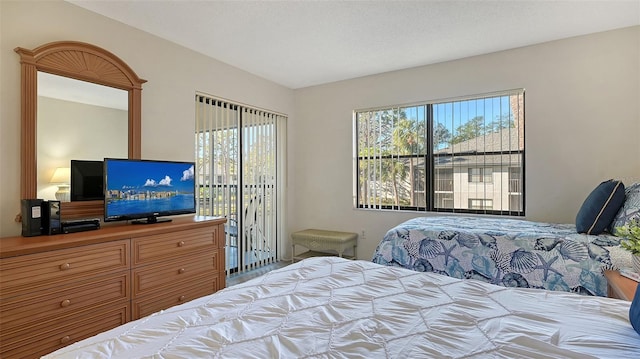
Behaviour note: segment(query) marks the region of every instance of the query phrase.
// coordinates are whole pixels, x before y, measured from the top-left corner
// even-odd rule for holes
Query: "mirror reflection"
[[[37,78],[37,91],[38,95],[37,118],[37,199],[68,201],[70,160],[102,160],[106,157],[121,158],[128,158],[128,91],[54,75],[39,71]]]

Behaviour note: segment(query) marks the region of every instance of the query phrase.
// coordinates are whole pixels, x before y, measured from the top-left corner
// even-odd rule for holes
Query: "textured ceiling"
[[[215,1],[173,0],[169,1],[93,0],[67,0],[72,3],[150,33],[290,88],[298,88],[451,60],[580,35],[636,25],[640,25],[640,0],[612,1],[557,1],[543,0],[481,1]]]

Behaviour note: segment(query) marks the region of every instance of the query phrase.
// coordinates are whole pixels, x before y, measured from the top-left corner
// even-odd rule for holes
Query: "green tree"
[[[477,116],[463,124],[458,127],[455,131],[456,134],[453,137],[451,142],[454,144],[460,143],[465,141],[485,135],[484,116]]]
[[[458,127],[455,131],[456,135],[452,139],[451,143],[456,144],[492,133],[500,132],[502,129],[511,128],[515,126],[514,122],[509,114],[503,114],[496,119],[496,120],[486,124],[483,116],[477,116]]]
[[[425,125],[425,121],[414,119],[407,119],[405,113],[401,111],[401,116],[393,132],[393,140],[394,154],[402,156],[408,156],[408,171],[404,161],[397,161],[391,167],[395,204],[400,205],[399,187],[398,182],[405,182],[408,176],[409,205],[415,205],[415,192],[413,188],[415,173],[415,156],[420,156],[424,155],[426,146]]]
[[[440,145],[447,144],[451,139],[451,132],[447,129],[445,125],[441,123],[437,123],[437,124],[434,129],[433,136],[433,148],[435,149],[440,147]]]
[[[407,118],[407,113],[398,109],[391,109],[382,111],[359,113],[357,119],[358,141],[360,203],[367,203],[367,197],[369,193],[369,182],[376,182],[385,193],[392,193],[393,199],[388,203],[398,205],[403,204],[416,205],[414,188],[417,160],[425,155],[427,146],[431,145],[435,147],[448,143],[451,139],[451,133],[444,124],[438,123],[434,128],[432,144],[426,137],[426,123],[424,119]],[[401,201],[408,194],[408,201]],[[404,157],[398,160],[398,156]]]

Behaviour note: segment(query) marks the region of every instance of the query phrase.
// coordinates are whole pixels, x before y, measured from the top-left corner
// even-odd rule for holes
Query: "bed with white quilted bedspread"
[[[252,280],[132,322],[58,350],[44,358],[582,358],[640,358],[640,338],[628,321],[629,302],[607,298],[523,288],[508,288],[474,280],[462,280],[433,273],[424,273],[362,261],[352,261],[335,257],[319,257],[301,261]]]

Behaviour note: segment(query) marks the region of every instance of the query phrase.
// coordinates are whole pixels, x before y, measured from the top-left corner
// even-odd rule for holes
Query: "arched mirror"
[[[124,127],[127,134],[119,134],[118,139],[110,142],[112,146],[118,146],[127,148],[112,148],[101,155],[102,148],[109,145],[91,145],[91,141],[85,141],[77,145],[78,149],[73,152],[75,159],[101,159],[105,157],[120,157],[118,153],[126,153],[128,158],[141,158],[141,96],[142,84],[147,80],[140,79],[130,67],[120,59],[108,51],[93,45],[80,42],[63,41],[45,44],[32,50],[17,47],[15,51],[20,55],[21,71],[21,195],[21,199],[36,198],[44,192],[37,184],[47,183],[52,179],[42,178],[52,176],[57,162],[44,156],[55,155],[55,147],[43,148],[52,144],[69,145],[69,140],[53,138],[52,131],[58,125],[56,138],[67,132],[75,139],[86,137],[109,141],[105,131],[121,132]],[[63,116],[42,112],[54,108],[67,105],[68,99],[62,93],[70,89],[56,90],[56,86],[68,86],[73,81],[82,86],[87,86],[82,92],[90,97],[103,98],[107,96],[103,90],[124,91],[124,96],[128,99],[126,108],[117,109],[126,117],[126,123],[109,130],[100,130],[92,125],[87,127],[88,117],[85,110],[70,109],[63,106]],[[61,212],[63,218],[103,217],[103,201],[82,201],[80,202],[63,202]],[[39,95],[39,86],[48,94],[44,100]],[[86,114],[76,117],[70,115],[77,112]],[[80,133],[80,128],[89,128],[86,133]],[[87,149],[85,153],[79,153],[83,148]],[[58,84],[51,87],[51,81]],[[99,107],[109,107],[98,103]],[[88,94],[96,90],[95,94]]]

